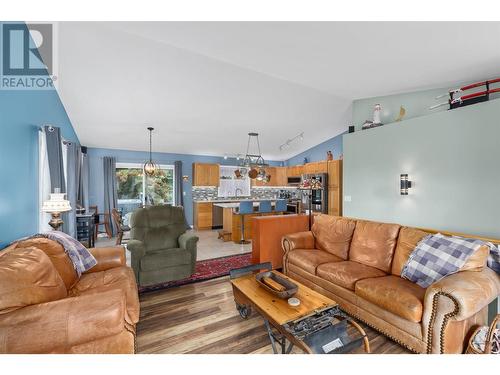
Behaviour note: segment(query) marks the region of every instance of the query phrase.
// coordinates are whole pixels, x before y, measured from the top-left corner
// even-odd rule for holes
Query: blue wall
[[[343,152],[343,147],[342,140],[343,134],[340,134],[305,151],[291,158],[286,161],[286,165],[290,166],[293,165],[300,165],[304,164],[304,158],[307,158],[308,162],[311,162],[325,160],[327,159],[327,151],[332,151],[334,159],[339,159]]]
[[[60,127],[64,138],[78,143],[78,139],[56,91],[52,90],[0,90],[0,215],[0,248],[4,247],[17,238],[36,233],[38,225],[39,204],[38,199],[38,128],[46,124]]]
[[[46,124],[60,127],[64,138],[78,143],[78,139],[56,91],[12,91],[0,90],[0,188],[0,249],[15,239],[37,233],[39,208],[38,197],[38,128]]]
[[[103,165],[102,158],[105,156],[114,156],[118,162],[127,163],[143,163],[150,158],[148,152],[96,148],[88,148],[88,153],[90,173],[89,199],[91,205],[97,205],[101,211],[104,206],[104,186]],[[172,164],[178,160],[182,161],[182,174],[189,176],[189,182],[183,182],[184,200],[184,205],[187,219],[189,224],[193,225],[192,188],[192,163],[196,162],[205,163],[217,163],[223,165],[238,165],[239,162],[235,159],[229,158],[226,160],[222,157],[183,154],[165,153],[157,152],[153,154],[153,160],[159,164]],[[279,162],[269,161],[270,165],[279,165]]]

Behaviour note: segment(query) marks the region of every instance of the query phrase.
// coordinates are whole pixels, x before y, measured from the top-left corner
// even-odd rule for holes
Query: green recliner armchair
[[[130,240],[127,244],[127,249],[131,251],[131,261],[137,282],[140,286],[144,286],[182,279],[190,276],[194,273],[197,253],[197,243],[199,238],[190,232],[186,232],[188,227],[185,220],[183,207],[173,206],[152,206],[144,208],[140,208],[133,212],[130,221]]]

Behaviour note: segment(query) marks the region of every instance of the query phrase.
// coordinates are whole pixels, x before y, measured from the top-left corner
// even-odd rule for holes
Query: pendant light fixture
[[[236,176],[239,178],[243,177],[247,175],[252,179],[256,179],[264,181],[268,180],[265,168],[269,166],[265,161],[261,154],[259,139],[259,134],[251,131],[248,135],[247,150],[239,169],[235,171]],[[254,138],[256,144],[258,153],[256,154],[251,154],[250,151],[251,143]]]
[[[157,164],[152,160],[152,131],[155,129],[152,127],[147,127],[148,131],[150,132],[149,137],[149,150],[150,156],[149,161],[147,161],[144,165],[143,169],[145,174],[150,177],[154,176],[159,168]]]

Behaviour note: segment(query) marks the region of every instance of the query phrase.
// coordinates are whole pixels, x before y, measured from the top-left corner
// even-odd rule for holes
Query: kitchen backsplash
[[[251,198],[258,199],[274,199],[278,197],[280,190],[286,190],[291,192],[292,196],[298,193],[298,190],[295,188],[274,188],[259,187],[257,188],[251,188]],[[229,198],[235,198],[233,197],[218,197],[218,189],[215,187],[192,187],[192,197],[194,201],[213,200],[225,200]]]

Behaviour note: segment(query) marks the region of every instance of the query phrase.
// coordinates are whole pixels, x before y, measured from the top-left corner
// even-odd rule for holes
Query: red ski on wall
[[[448,101],[429,107],[430,110],[437,108],[441,106],[448,105],[450,109],[461,107],[477,103],[487,101],[490,99],[490,95],[494,93],[500,93],[500,88],[490,88],[490,85],[500,83],[500,77],[495,79],[489,80],[475,83],[459,88],[451,90],[447,93],[436,97],[436,99],[443,98],[441,97],[449,96]],[[458,97],[455,97],[455,95],[463,92],[469,90],[480,87],[485,89],[483,90]]]

